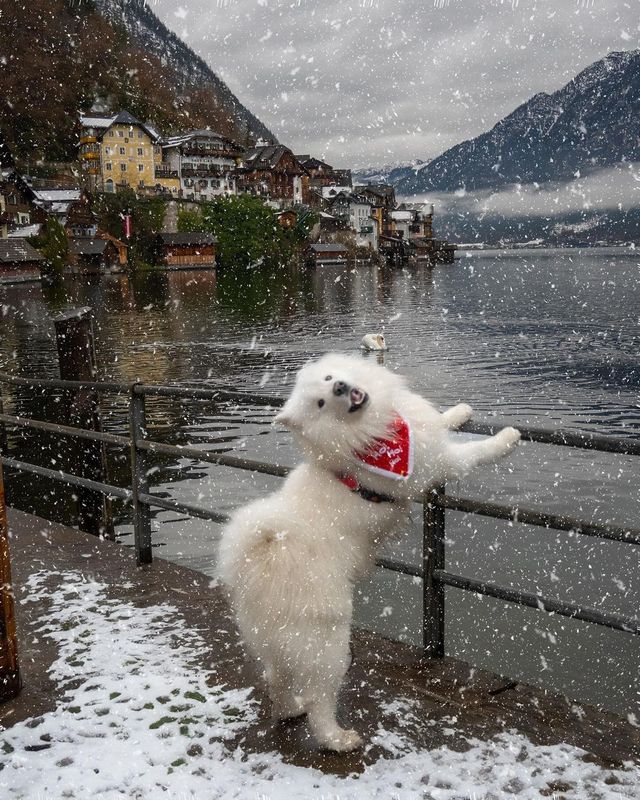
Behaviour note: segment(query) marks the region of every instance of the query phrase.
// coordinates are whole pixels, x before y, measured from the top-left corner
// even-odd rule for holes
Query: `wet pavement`
[[[56,709],[61,693],[47,671],[59,654],[51,640],[37,633],[46,609],[46,602],[24,602],[27,578],[36,571],[59,573],[72,570],[109,586],[109,596],[142,607],[169,603],[206,642],[202,667],[210,673],[210,682],[234,688],[254,687],[260,705],[259,722],[238,734],[236,743],[246,752],[279,752],[287,763],[312,767],[341,776],[356,773],[388,754],[390,748],[380,745],[380,736],[392,737],[396,732],[417,749],[432,749],[444,746],[465,752],[469,738],[486,740],[505,730],[521,733],[537,744],[572,744],[587,751],[585,758],[607,767],[617,767],[626,761],[640,761],[640,728],[622,718],[451,659],[432,661],[421,659],[419,650],[361,630],[353,632],[353,659],[340,700],[340,721],[359,730],[370,743],[362,750],[348,755],[319,752],[312,743],[303,719],[286,724],[273,724],[259,669],[245,659],[223,592],[205,575],[158,558],[149,567],[137,567],[131,550],[10,508],[11,556],[16,599],[21,668],[24,687],[19,697],[0,706],[0,729]]]

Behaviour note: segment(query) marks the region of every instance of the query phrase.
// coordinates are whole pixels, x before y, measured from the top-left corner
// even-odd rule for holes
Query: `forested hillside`
[[[75,158],[77,142],[77,119],[79,111],[88,111],[96,101],[107,110],[127,109],[138,118],[151,121],[163,132],[169,133],[186,128],[210,127],[245,144],[269,132],[189,48],[165,28],[143,2],[130,3],[128,24],[114,13],[105,16],[106,0],[98,6],[93,0],[31,0],[30,4],[4,3],[0,9],[0,131],[16,156],[23,160],[63,161]],[[154,20],[154,46],[144,44],[144,39],[131,33],[131,15],[137,11],[146,21],[147,29]],[[180,59],[168,58],[161,45],[165,39],[167,52],[179,53]],[[198,81],[185,80],[185,75],[199,75]],[[190,58],[194,61],[191,72],[186,68]]]

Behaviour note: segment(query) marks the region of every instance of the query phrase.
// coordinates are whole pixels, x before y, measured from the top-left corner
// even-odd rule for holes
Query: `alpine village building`
[[[259,145],[246,151],[244,155],[244,164],[238,171],[238,191],[245,192],[270,200],[296,205],[306,203],[308,196],[309,177],[292,151],[283,145]]]
[[[162,174],[162,151],[159,133],[151,126],[141,122],[126,111],[121,111],[115,115],[108,116],[96,115],[82,115],[80,119],[81,129],[79,157],[82,171],[86,177],[88,188],[94,191],[113,193],[120,187],[129,186],[137,191],[158,185],[172,193],[178,193],[178,176]],[[161,174],[156,175],[156,166]]]
[[[309,206],[321,214],[320,241],[325,234],[333,239],[343,231],[355,232],[354,246],[380,252],[394,264],[410,259],[452,261],[454,248],[433,238],[432,224],[433,208],[429,204],[412,207],[397,204],[394,187],[386,184],[367,184],[354,187],[350,170],[337,170],[326,162],[307,154],[296,155],[284,145],[261,142],[247,149],[210,129],[200,129],[171,136],[163,140],[153,125],[139,121],[126,110],[111,115],[89,114],[81,116],[80,162],[87,185],[92,191],[113,192],[129,186],[140,196],[161,195],[197,202],[212,200],[217,197],[248,193],[283,211],[298,206]],[[215,244],[207,242],[179,242],[160,242],[163,263],[176,267],[194,257],[196,262],[215,260]],[[280,225],[289,219],[279,218]]]
[[[181,197],[196,200],[210,200],[217,196],[232,195],[236,194],[236,182],[235,171],[242,164],[243,149],[232,141],[210,130],[199,130],[177,136],[170,137],[162,145],[163,164],[156,171],[156,176],[163,176],[165,169],[169,175],[177,175],[179,182],[178,189]]]

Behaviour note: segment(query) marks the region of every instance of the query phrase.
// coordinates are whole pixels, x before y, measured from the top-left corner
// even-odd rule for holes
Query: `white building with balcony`
[[[243,151],[239,145],[211,130],[198,130],[169,138],[162,144],[163,156],[163,166],[178,176],[180,184],[180,196],[187,199],[200,200],[209,200],[221,196],[235,195],[237,191],[235,173],[237,166],[241,163]]]

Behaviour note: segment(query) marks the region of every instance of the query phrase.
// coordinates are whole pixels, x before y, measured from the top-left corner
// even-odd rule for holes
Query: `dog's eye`
[[[325,405],[325,401],[324,399],[320,399],[318,402],[318,407],[321,408]]]
[[[328,375],[325,377],[325,381],[328,381],[332,380],[332,376],[331,375]]]

